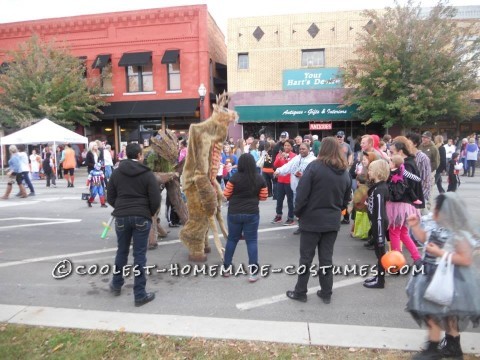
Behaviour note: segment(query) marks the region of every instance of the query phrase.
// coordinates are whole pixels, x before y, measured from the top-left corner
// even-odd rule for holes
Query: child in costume
[[[389,177],[390,171],[388,164],[384,159],[376,160],[370,163],[368,169],[368,178],[373,184],[368,191],[368,201],[367,206],[368,216],[370,221],[372,237],[374,242],[374,248],[377,259],[377,275],[366,279],[363,286],[372,289],[384,289],[384,280],[385,270],[382,266],[381,259],[385,252],[385,245],[386,235],[388,228],[388,219],[386,211],[386,203],[389,199],[389,191],[386,181]]]
[[[405,181],[405,177],[409,178],[414,181],[419,182],[421,181],[421,178],[411,173],[405,169],[404,164],[404,159],[399,155],[394,155],[391,157],[390,168],[390,177],[388,183],[390,194],[390,201],[401,201],[405,192],[409,196],[413,204],[418,205],[422,204],[414,190],[408,186],[407,182]]]
[[[92,203],[97,195],[99,196],[101,207],[108,207],[105,203],[105,177],[103,171],[101,170],[102,164],[100,163],[96,163],[93,170],[91,170],[87,178],[87,185],[90,189],[90,197],[87,201],[88,206],[92,208]]]
[[[459,153],[456,152],[452,154],[452,158],[449,162],[448,173],[448,185],[447,192],[455,192],[459,186],[460,184],[459,171],[463,168],[463,164],[458,162],[459,158]]]
[[[55,172],[56,168],[54,160],[51,155],[53,155],[49,152],[45,153],[45,158],[42,163],[42,168],[43,168],[46,179],[46,187],[50,187],[50,182],[55,188],[56,186],[56,179]]]
[[[415,237],[421,242],[426,243],[422,259],[423,263],[423,271],[412,276],[406,288],[409,299],[407,303],[407,309],[419,325],[426,323],[428,327],[428,341],[426,349],[415,355],[414,359],[464,358],[460,343],[460,331],[464,330],[471,321],[476,328],[480,321],[480,275],[474,257],[478,252],[478,241],[470,221],[471,216],[464,203],[456,193],[452,192],[442,193],[437,197],[432,219],[428,224],[422,224],[419,218],[415,215],[409,215],[407,221]],[[451,254],[451,261],[454,266],[454,296],[450,305],[439,304],[424,298],[426,290],[437,270],[438,263],[445,253]],[[445,337],[440,345],[441,331],[445,330]]]
[[[366,201],[368,197],[368,187],[366,184],[367,180],[365,174],[361,174],[357,176],[357,188],[354,192],[353,197],[353,204],[355,216],[354,221],[352,227],[352,236],[357,238],[364,239],[368,239],[370,228],[370,223],[368,218]]]

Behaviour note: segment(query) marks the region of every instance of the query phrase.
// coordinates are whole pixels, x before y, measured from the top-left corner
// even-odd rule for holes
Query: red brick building
[[[118,150],[120,142],[148,139],[152,132],[162,127],[181,132],[187,130],[190,123],[200,121],[201,113],[205,119],[209,116],[211,99],[226,88],[226,46],[224,36],[209,13],[206,5],[195,5],[60,18],[0,24],[0,64],[8,63],[8,51],[12,50],[36,33],[41,40],[67,43],[73,54],[86,62],[87,77],[101,77],[104,95],[111,106],[105,107],[101,122],[91,124],[84,132],[91,139],[105,139]],[[202,109],[198,91],[200,84],[204,84],[206,91]]]

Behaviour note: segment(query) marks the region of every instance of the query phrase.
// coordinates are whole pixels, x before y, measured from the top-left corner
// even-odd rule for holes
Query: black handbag
[[[90,193],[82,193],[81,195],[81,199],[84,200],[88,200],[90,197]]]

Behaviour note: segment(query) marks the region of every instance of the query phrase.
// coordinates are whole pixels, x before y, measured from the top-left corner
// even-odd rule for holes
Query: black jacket
[[[423,203],[418,205],[413,204],[414,199],[410,196],[410,192],[405,192],[405,195],[401,202],[403,202],[411,204],[417,208],[425,208],[425,200],[422,187],[422,182],[416,182],[409,178],[405,177],[408,187],[412,189],[415,193],[417,197]],[[416,165],[415,158],[414,156],[410,156],[404,159],[404,169],[417,176],[420,177],[420,173]]]
[[[308,165],[300,179],[297,189],[294,214],[299,218],[299,225],[301,230],[313,232],[323,232],[338,231],[340,227],[341,213],[347,206],[351,196],[351,179],[347,170],[334,169],[317,160],[315,160]]]
[[[86,156],[85,163],[86,167],[87,165],[87,173],[89,173],[94,169],[95,161],[94,155],[92,151],[88,151]],[[99,150],[98,162],[102,161],[102,167],[104,164],[103,150]]]
[[[389,222],[386,212],[386,203],[389,199],[389,191],[386,184],[383,180],[382,182],[376,183],[368,190],[368,203],[367,208],[368,216],[370,221],[373,240],[380,246],[384,246],[386,234]]]
[[[440,174],[444,171],[446,171],[447,160],[446,157],[446,150],[444,146],[440,146],[438,149],[440,158],[440,163],[436,171],[436,174]]]
[[[114,170],[107,186],[107,201],[114,209],[112,215],[116,217],[135,216],[141,216],[150,219],[158,209],[160,205],[160,195],[159,186],[153,174],[148,167],[134,160],[127,159],[121,161],[118,169]]]

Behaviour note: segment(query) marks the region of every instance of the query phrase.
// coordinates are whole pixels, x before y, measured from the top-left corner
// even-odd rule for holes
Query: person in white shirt
[[[30,190],[30,192],[28,196],[35,196],[35,192],[34,188],[30,179],[30,171],[29,160],[28,156],[25,151],[26,148],[25,145],[18,145],[17,147],[19,152],[18,153],[19,158],[20,162],[20,170],[22,174],[23,179]],[[20,196],[20,193],[16,195]]]
[[[107,144],[104,149],[103,152],[104,163],[105,169],[105,178],[107,182],[110,178],[112,173],[113,166],[113,162],[111,149],[111,145]]]
[[[280,167],[276,169],[274,174],[275,176],[280,175],[284,176],[285,175],[290,174],[290,186],[292,190],[293,194],[293,203],[295,203],[296,193],[299,181],[303,174],[308,164],[309,164],[317,158],[310,151],[308,144],[302,143],[299,147],[299,154],[295,156],[292,160]],[[301,232],[297,229],[297,230],[293,233],[297,235]]]
[[[444,146],[446,153],[446,157],[447,167],[446,172],[448,173],[449,162],[450,162],[453,153],[456,152],[456,147],[453,143],[453,139],[448,139],[447,144],[444,145]]]

